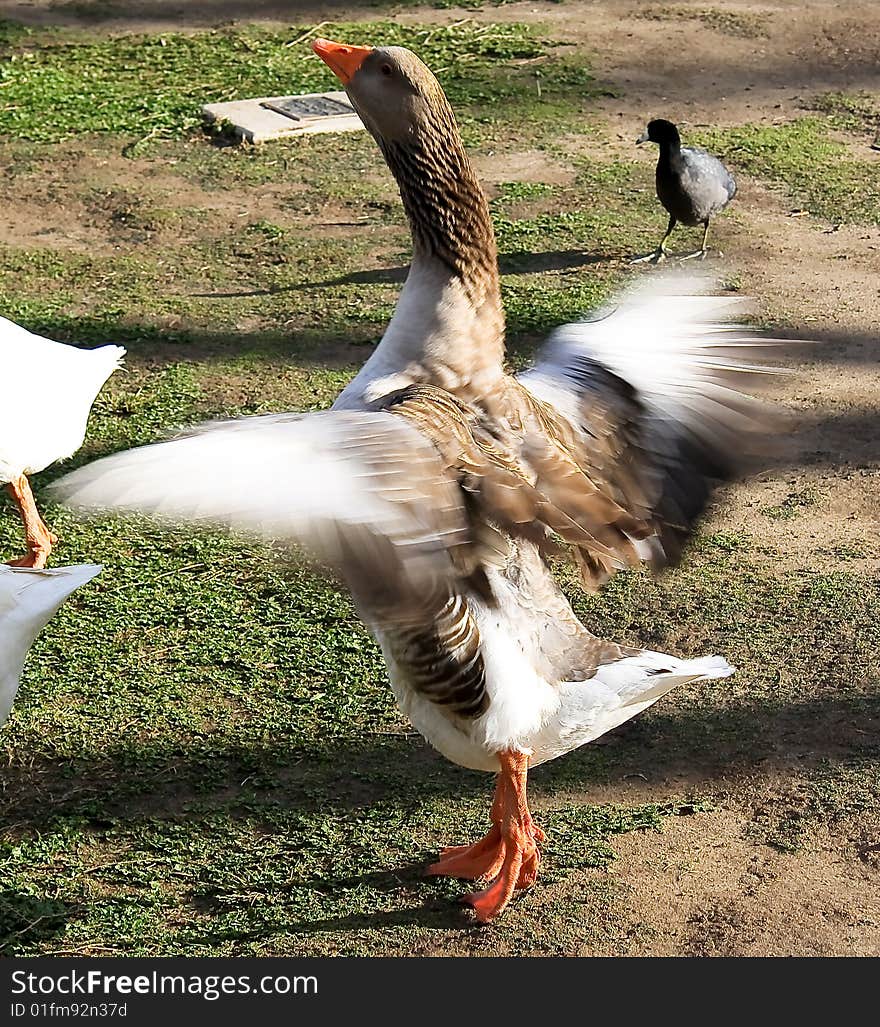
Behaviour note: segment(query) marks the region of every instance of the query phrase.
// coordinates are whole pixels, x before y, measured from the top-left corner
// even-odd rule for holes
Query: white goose
[[[13,566],[43,568],[57,539],[40,518],[27,477],[75,453],[83,443],[90,409],[99,391],[114,370],[118,368],[126,350],[116,346],[82,349],[43,338],[4,318],[0,320],[0,484],[6,484],[23,520],[27,539],[28,555],[12,562]]]
[[[0,726],[7,719],[19,686],[20,676],[27,653],[38,634],[70,594],[97,575],[102,568],[97,565],[78,565],[46,570],[15,568],[0,564]]]
[[[446,850],[430,872],[491,882],[467,899],[484,922],[501,912],[515,890],[535,882],[542,834],[533,823],[526,800],[527,769],[576,748],[635,715],[680,683],[727,676],[734,670],[720,657],[689,660],[619,646],[594,636],[579,622],[542,557],[567,543],[586,586],[594,587],[620,566],[645,562],[658,569],[675,559],[711,493],[710,479],[728,475],[756,421],[756,405],[728,384],[751,369],[742,359],[751,337],[731,323],[735,300],[699,294],[695,280],[648,284],[598,321],[568,326],[556,333],[535,368],[516,379],[502,367],[504,334],[494,238],[485,199],[462,147],[452,111],[434,75],[405,48],[359,48],[318,40],[314,48],[339,76],[397,179],[413,232],[414,262],[392,322],[376,352],[328,413],[265,416],[204,426],[181,438],[110,457],[70,474],[58,484],[63,498],[83,509],[132,509],[164,517],[217,523],[300,544],[344,579],[381,646],[399,705],[429,742],[456,764],[498,773],[489,834],[477,844]]]

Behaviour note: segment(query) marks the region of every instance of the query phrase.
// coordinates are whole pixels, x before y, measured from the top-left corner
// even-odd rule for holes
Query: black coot
[[[694,257],[702,259],[707,255],[706,242],[711,218],[722,211],[736,194],[736,181],[721,161],[700,148],[682,146],[678,128],[672,123],[662,118],[649,122],[646,132],[635,142],[639,144],[649,141],[659,144],[660,151],[656,172],[656,189],[658,198],[670,216],[667,230],[657,249],[652,253],[636,260],[658,262],[666,258],[665,244],[678,221],[689,226],[704,225],[704,230],[701,248],[683,259]]]

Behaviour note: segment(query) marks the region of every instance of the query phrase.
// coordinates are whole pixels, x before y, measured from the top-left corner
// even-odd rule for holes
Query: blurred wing
[[[709,499],[715,481],[731,477],[766,436],[769,417],[765,406],[739,390],[759,376],[779,372],[754,362],[756,350],[773,344],[734,322],[743,305],[740,299],[706,294],[715,283],[701,276],[656,276],[622,296],[617,305],[594,320],[565,326],[553,334],[536,366],[517,378],[535,402],[535,416],[550,427],[534,439],[526,428],[523,447],[535,450],[529,458],[538,471],[536,486],[552,497],[564,492],[593,496],[596,523],[586,525],[616,556],[611,562],[602,554],[578,554],[585,585],[596,585],[617,567],[642,561],[657,569],[675,561]]]
[[[64,501],[84,510],[131,510],[171,520],[219,524],[270,539],[296,543],[347,582],[366,621],[380,632],[387,655],[403,668],[413,689],[461,716],[478,716],[488,704],[479,633],[466,599],[468,589],[486,589],[462,492],[434,445],[405,419],[383,412],[330,412],[306,415],[274,415],[206,425],[186,436],[105,458],[62,478],[54,487]]]
[[[456,476],[469,509],[474,536],[475,557],[481,565],[505,563],[509,551],[504,533],[537,544],[546,554],[558,551],[557,539],[612,559],[614,555],[590,529],[602,519],[592,515],[610,505],[596,490],[566,490],[566,474],[586,480],[574,461],[559,448],[551,476],[541,475],[542,455],[551,445],[549,438],[553,426],[541,423],[540,430],[525,439],[504,420],[496,421],[437,386],[419,384],[408,387],[379,401],[385,409],[413,424],[437,449],[449,474]],[[510,378],[504,380],[505,391],[518,388]]]
[[[334,413],[271,415],[205,425],[175,439],[104,458],[63,477],[53,487],[63,501],[84,511],[125,510],[148,514],[170,521],[221,525],[271,540],[299,544],[314,558],[341,574],[360,596],[378,587],[375,579],[400,574],[400,588],[423,588],[427,580],[453,578],[456,550],[467,545],[467,523],[455,484],[443,471],[435,448],[409,425],[384,413]]]

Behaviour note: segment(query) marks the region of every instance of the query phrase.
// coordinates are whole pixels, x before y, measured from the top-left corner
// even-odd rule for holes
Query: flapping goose
[[[549,553],[570,552],[586,587],[594,588],[619,567],[643,563],[658,569],[675,560],[709,497],[712,479],[730,475],[756,421],[754,405],[731,384],[751,369],[742,359],[751,337],[731,322],[738,301],[701,294],[692,281],[654,281],[625,297],[596,320],[559,329],[532,370],[513,378],[503,368],[504,331],[494,239],[486,201],[463,149],[451,109],[436,79],[413,53],[401,48],[359,48],[318,40],[314,47],[339,76],[397,179],[412,229],[414,260],[394,317],[376,352],[327,413],[261,416],[203,426],[180,438],[110,457],[70,474],[58,484],[62,498],[82,509],[131,509],[167,518],[218,523],[300,545],[341,577],[382,648],[399,706],[434,747],[457,764],[498,774],[489,833],[478,843],[446,850],[430,872],[491,882],[467,898],[483,922],[500,913],[514,893],[536,881],[542,832],[532,821],[526,798],[527,769],[584,744],[640,712],[678,684],[733,673],[721,657],[687,660],[601,640],[580,623],[544,560]]]
[[[659,144],[659,155],[656,171],[656,189],[659,200],[669,214],[669,223],[665,234],[656,250],[644,257],[637,258],[634,262],[650,261],[656,263],[667,257],[665,245],[678,221],[692,227],[702,225],[704,229],[701,248],[681,259],[704,258],[708,252],[706,245],[711,218],[724,210],[736,194],[736,181],[721,161],[704,150],[696,147],[682,147],[678,128],[668,120],[656,119],[649,122],[647,130],[635,141],[639,144],[650,141]]]
[[[12,562],[16,567],[43,568],[57,539],[44,523],[37,509],[27,476],[75,453],[83,443],[90,409],[100,389],[120,363],[125,351],[116,345],[84,350],[35,335],[8,319],[0,318],[0,484],[6,483],[23,521],[27,539],[28,555]]]
[[[27,653],[38,634],[69,595],[98,574],[102,567],[95,565],[78,565],[46,570],[15,568],[0,564],[0,726],[7,719],[19,686],[20,676]]]

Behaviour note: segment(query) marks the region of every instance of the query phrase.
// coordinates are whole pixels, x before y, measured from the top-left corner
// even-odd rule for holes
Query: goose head
[[[400,46],[378,47],[361,47],[319,39],[313,43],[313,49],[338,77],[367,129],[380,144],[416,144],[440,133],[458,133],[450,105],[436,77],[412,51]]]
[[[412,231],[415,256],[437,259],[455,276],[480,295],[497,294],[497,250],[486,198],[465,152],[451,106],[438,80],[417,55],[402,46],[362,47],[317,38],[312,48],[339,78],[364,125],[377,142],[398,185]]]

